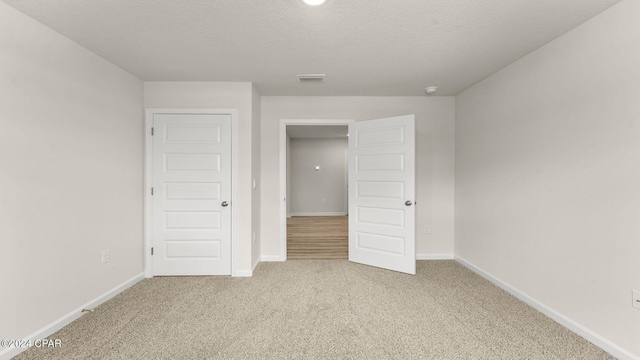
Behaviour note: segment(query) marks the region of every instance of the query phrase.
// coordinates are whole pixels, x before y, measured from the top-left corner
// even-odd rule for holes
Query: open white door
[[[231,116],[220,114],[153,114],[153,167],[152,178],[153,194],[152,199],[153,275],[231,275]]]
[[[355,262],[411,274],[415,274],[415,136],[415,115],[407,115],[398,117],[356,122],[349,125],[349,260]]]

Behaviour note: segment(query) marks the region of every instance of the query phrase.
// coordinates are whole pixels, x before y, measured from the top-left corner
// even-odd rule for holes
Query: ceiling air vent
[[[296,75],[298,80],[298,82],[324,82],[325,80],[326,74],[302,74],[300,75]]]

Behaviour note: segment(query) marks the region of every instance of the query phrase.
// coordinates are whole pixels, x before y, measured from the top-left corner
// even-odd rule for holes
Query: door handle
[[[228,202],[227,201],[223,201],[221,204],[222,207],[227,207],[228,206]]]
[[[407,200],[405,203],[406,206],[411,206],[413,203],[411,201]]]

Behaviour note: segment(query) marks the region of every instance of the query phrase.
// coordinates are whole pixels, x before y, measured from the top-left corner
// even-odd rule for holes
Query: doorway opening
[[[281,120],[280,156],[281,192],[282,203],[281,210],[281,259],[348,259],[348,170],[347,161],[348,135],[348,124],[354,120]]]
[[[294,125],[348,125],[349,136],[348,145],[348,203],[350,216],[348,218],[348,261],[411,274],[415,274],[415,123],[415,114],[355,122],[348,120],[280,120],[280,193],[282,201],[280,207],[281,261],[287,260],[287,231],[286,210],[287,204],[286,147],[287,127]],[[303,162],[303,166],[316,168],[318,164]],[[313,188],[308,192],[317,193],[319,189]]]
[[[312,125],[288,125],[286,130],[287,136],[287,191],[287,259],[348,259],[348,208],[347,171],[348,127],[341,125],[330,126]]]

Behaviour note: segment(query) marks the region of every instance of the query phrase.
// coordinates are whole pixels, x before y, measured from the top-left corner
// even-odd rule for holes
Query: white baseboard
[[[233,277],[252,277],[253,270],[251,269],[239,269],[241,270],[237,270]]]
[[[500,279],[490,274],[462,258],[456,255],[455,260],[472,271],[486,279],[527,304],[589,341],[618,359],[633,360],[640,360],[640,358],[632,353],[607,339],[551,308]]]
[[[144,273],[141,273],[119,285],[71,312],[63,316],[57,320],[36,331],[23,339],[26,342],[32,343],[38,339],[44,339],[56,332],[77,319],[82,316],[82,309],[92,309],[116,296],[123,291],[134,285],[145,278]],[[0,360],[8,360],[29,348],[6,348],[0,352]]]
[[[454,254],[416,254],[416,260],[453,260],[454,258]]]
[[[262,255],[261,258],[261,262],[279,262],[286,261],[279,255]]]
[[[252,270],[252,273],[260,262],[260,257],[258,257],[252,266],[251,272]]]
[[[300,212],[296,213],[291,213],[291,216],[345,216],[348,214],[345,212]]]

